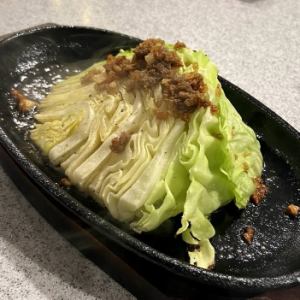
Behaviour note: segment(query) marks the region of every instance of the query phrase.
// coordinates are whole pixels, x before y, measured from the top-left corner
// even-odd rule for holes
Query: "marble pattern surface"
[[[11,0],[1,0],[0,5],[0,35],[26,28],[38,24],[51,22],[63,24],[92,26],[121,32],[142,38],[153,37],[160,37],[171,42],[181,40],[191,47],[204,49],[218,66],[221,75],[255,96],[287,121],[299,131],[300,127],[300,1],[288,0],[230,0],[192,1],[128,0],[124,1],[108,0],[89,0],[85,1],[71,0],[29,0],[25,1]],[[0,299],[133,299],[134,297],[101,270],[86,259],[47,224],[25,200],[0,167]]]

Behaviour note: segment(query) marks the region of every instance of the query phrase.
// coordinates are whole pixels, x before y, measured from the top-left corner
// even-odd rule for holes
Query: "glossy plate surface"
[[[206,285],[239,292],[256,292],[268,289],[284,287],[299,284],[300,278],[300,218],[290,219],[284,212],[289,203],[300,204],[300,134],[274,113],[248,94],[224,79],[220,79],[226,94],[242,116],[244,121],[254,129],[261,143],[265,164],[263,177],[269,188],[269,192],[265,200],[258,206],[251,204],[243,211],[239,212],[233,205],[229,205],[213,215],[212,219],[218,232],[212,241],[216,249],[216,267],[214,271],[208,271],[189,265],[186,261],[184,244],[173,237],[178,222],[177,218],[166,223],[153,233],[138,235],[129,231],[121,224],[111,219],[107,212],[93,201],[84,197],[74,187],[66,191],[57,184],[62,176],[61,172],[50,166],[29,140],[27,133],[33,122],[32,117],[20,115],[16,110],[16,105],[9,92],[12,87],[16,87],[33,99],[42,99],[54,82],[68,75],[73,74],[89,66],[94,62],[105,58],[107,54],[136,45],[140,40],[121,34],[97,29],[51,25],[46,27],[24,31],[9,37],[0,43],[0,143],[3,148],[30,179],[50,198],[57,202],[90,226],[99,234],[142,259],[188,280]],[[252,225],[256,232],[254,242],[248,247],[241,239],[241,232],[246,225]]]

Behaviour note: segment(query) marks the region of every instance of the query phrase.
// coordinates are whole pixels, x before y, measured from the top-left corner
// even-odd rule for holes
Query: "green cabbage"
[[[192,72],[196,63],[207,87],[209,100],[217,109],[219,113],[215,113],[209,108],[201,108],[194,112],[187,124],[171,116],[165,120],[157,121],[153,115],[155,103],[162,93],[160,87],[150,91],[141,91],[133,93],[121,86],[117,94],[111,95],[104,91],[100,93],[94,90],[93,84],[82,85],[80,80],[92,70],[104,73],[103,61],[94,65],[85,71],[58,83],[40,105],[36,118],[36,127],[31,132],[31,138],[50,159],[53,164],[61,166],[72,183],[92,196],[109,210],[114,218],[126,222],[137,232],[145,232],[154,230],[167,220],[177,215],[181,215],[181,225],[176,234],[181,235],[184,241],[191,246],[189,251],[190,263],[206,269],[214,263],[215,251],[209,240],[215,235],[215,230],[210,221],[210,215],[219,208],[234,200],[237,208],[244,208],[255,190],[255,178],[260,176],[262,171],[262,157],[259,144],[253,131],[246,125],[225,95],[218,80],[218,72],[216,67],[203,52],[184,48],[175,50],[183,63],[179,73]],[[130,141],[122,153],[114,153],[111,148],[111,141],[124,131],[131,133]],[[132,50],[125,50],[118,54],[131,58],[133,54]],[[173,49],[173,45],[166,45],[168,49]]]

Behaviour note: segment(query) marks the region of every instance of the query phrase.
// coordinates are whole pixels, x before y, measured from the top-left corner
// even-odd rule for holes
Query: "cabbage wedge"
[[[38,106],[35,128],[31,132],[31,139],[50,160],[52,164],[61,167],[73,185],[90,195],[103,206],[107,208],[113,217],[128,224],[135,232],[145,232],[154,230],[167,220],[178,215],[181,219],[181,225],[177,232],[189,246],[190,263],[199,267],[210,268],[215,262],[215,251],[209,240],[215,235],[215,229],[210,220],[210,214],[233,200],[238,208],[245,208],[251,196],[255,193],[257,180],[261,176],[263,164],[259,143],[252,129],[245,124],[231,103],[226,97],[219,81],[217,68],[202,51],[194,51],[186,47],[183,43],[167,44],[160,40],[149,39],[132,49],[120,52],[115,56],[110,56],[105,60],[95,64],[88,69],[55,85],[50,93]]]

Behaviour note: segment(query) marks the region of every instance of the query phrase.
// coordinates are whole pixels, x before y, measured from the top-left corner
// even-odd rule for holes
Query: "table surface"
[[[100,0],[91,1],[61,0],[35,1],[1,0],[0,5],[0,35],[48,22],[63,24],[92,26],[121,32],[142,38],[153,37],[160,37],[171,42],[181,40],[194,49],[202,48],[218,66],[221,75],[256,97],[300,131],[300,1],[288,0],[247,0],[167,1],[153,0],[140,1],[128,0],[124,1]],[[96,266],[84,257],[47,224],[23,197],[0,167],[0,299],[133,299],[134,297]]]

